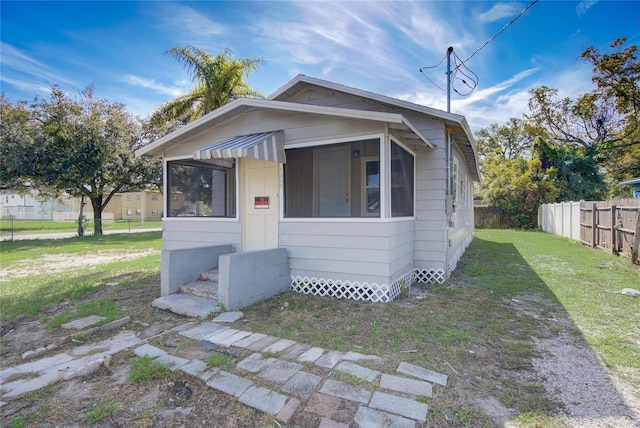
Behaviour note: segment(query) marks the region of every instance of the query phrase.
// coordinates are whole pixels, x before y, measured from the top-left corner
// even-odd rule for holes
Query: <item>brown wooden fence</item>
[[[546,232],[560,234],[580,241],[586,245],[631,258],[634,263],[638,263],[638,248],[640,244],[640,199],[622,199],[606,201],[552,204],[546,204],[542,206],[539,215],[539,226]]]

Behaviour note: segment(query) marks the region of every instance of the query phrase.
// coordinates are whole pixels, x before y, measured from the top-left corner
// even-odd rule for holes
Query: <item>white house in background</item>
[[[272,248],[286,248],[289,259],[292,289],[301,293],[377,301],[391,301],[412,283],[444,283],[474,236],[473,182],[480,180],[476,145],[465,117],[450,113],[300,74],[266,99],[237,99],[139,150],[137,154],[164,158],[165,189],[185,195],[186,208],[174,209],[171,197],[166,202],[163,221],[164,249],[180,249],[219,244],[231,244],[235,252]]]
[[[72,212],[73,201],[71,197],[63,197],[58,200],[54,199],[46,199],[38,198],[38,193],[34,190],[23,194],[8,191],[0,192],[0,214],[2,219],[29,220],[56,220],[65,213]]]

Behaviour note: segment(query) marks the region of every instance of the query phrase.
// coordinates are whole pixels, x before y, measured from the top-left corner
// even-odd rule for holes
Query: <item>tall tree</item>
[[[522,157],[528,157],[532,149],[534,140],[537,134],[524,119],[510,118],[508,122],[503,125],[495,123],[486,128],[481,129],[475,134],[480,156],[483,157],[493,154],[499,154],[506,159],[516,159]]]
[[[39,129],[32,119],[30,109],[26,102],[22,101],[14,105],[5,98],[4,94],[0,94],[0,189],[5,190],[12,190],[20,193],[29,191],[30,187],[29,181],[25,179],[28,166],[23,160],[29,147],[38,136]]]
[[[170,48],[167,53],[174,57],[188,69],[195,86],[190,92],[164,104],[153,113],[150,119],[154,125],[162,126],[175,121],[183,123],[190,122],[220,107],[237,98],[244,97],[255,97],[262,98],[261,94],[250,86],[245,79],[263,64],[263,60],[258,58],[249,58],[233,59],[230,49],[225,49],[215,57],[201,49],[188,46]]]
[[[546,200],[542,202],[554,202],[588,200],[598,200],[606,198],[607,186],[603,175],[593,157],[585,154],[579,149],[572,145],[554,145],[539,136],[534,143],[533,158],[538,161],[537,166],[539,174],[551,180],[556,188],[555,200]]]
[[[571,145],[581,148],[580,155],[589,156],[615,180],[640,176],[640,162],[638,145],[640,147],[640,68],[637,45],[622,49],[626,39],[622,38],[612,42],[613,53],[603,54],[591,47],[583,52],[582,56],[594,66],[592,80],[596,86],[593,91],[583,95],[574,101],[567,98],[557,99],[557,90],[542,86],[531,91],[532,96],[529,103],[531,114],[529,118],[547,131],[552,143],[558,145]]]
[[[56,87],[52,88],[50,100],[35,99],[30,108],[30,119],[25,123],[30,132],[17,139],[7,154],[12,158],[6,173],[14,173],[23,182],[27,182],[35,189],[52,189],[58,193],[64,193],[77,197],[86,197],[91,203],[94,213],[94,235],[102,235],[102,211],[115,193],[138,187],[145,182],[144,170],[133,155],[132,146],[139,138],[139,125],[127,112],[124,105],[93,98],[93,87],[89,86],[76,98],[72,98]]]
[[[593,73],[592,80],[603,94],[615,102],[616,111],[624,119],[620,132],[616,135],[617,139],[611,142],[604,155],[604,161],[612,178],[619,181],[640,176],[640,60],[638,47],[634,45],[623,48],[627,38],[620,38],[611,43],[612,53],[602,54],[593,47],[586,49],[581,56],[593,65]]]

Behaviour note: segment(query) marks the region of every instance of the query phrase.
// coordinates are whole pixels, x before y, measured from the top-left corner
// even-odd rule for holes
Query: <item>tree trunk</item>
[[[639,257],[640,236],[640,207],[639,207],[636,218],[635,232],[631,250],[631,258],[633,264],[640,264]]]
[[[102,205],[100,200],[96,200],[92,199],[92,203],[94,214],[94,236],[99,236],[103,235],[102,224]]]
[[[80,199],[80,204],[78,220],[78,227],[77,232],[80,237],[84,236],[84,231],[83,222],[84,220],[83,211],[85,204],[85,198],[83,194]]]

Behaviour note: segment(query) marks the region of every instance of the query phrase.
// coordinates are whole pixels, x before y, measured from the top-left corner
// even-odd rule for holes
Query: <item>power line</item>
[[[440,86],[430,79],[428,75],[424,72],[424,70],[429,69],[434,69],[440,66],[445,59],[446,59],[446,55],[442,57],[438,63],[432,66],[427,66],[419,68],[419,72],[434,86],[439,89],[444,91],[445,89]]]
[[[512,24],[521,16],[531,7],[539,0],[533,0],[530,4],[525,7],[520,13],[504,26],[495,34],[491,37],[481,46],[469,56],[466,60],[462,61],[463,64],[468,61],[478,52],[485,47],[494,39],[504,31]]]
[[[455,63],[454,70],[451,75],[451,86],[454,91],[461,96],[467,96],[471,94],[479,84],[479,76],[463,63],[454,51],[452,52]],[[456,88],[456,82],[460,82],[468,89],[464,89],[464,94],[460,88],[460,90]],[[458,73],[462,75],[462,77],[458,77]]]
[[[466,62],[470,60],[477,53],[489,44],[493,40],[503,32],[526,12],[530,8],[539,0],[533,0],[516,16],[491,37],[482,45],[478,48],[465,60],[461,60],[453,50],[453,48],[449,48],[450,50],[438,63],[432,66],[421,67],[419,70],[432,85],[441,90],[449,90],[443,88],[431,80],[424,70],[429,69],[434,69],[440,66],[451,52],[454,58],[455,64],[454,70],[448,73],[448,86],[461,96],[468,96],[475,90],[479,83],[479,79],[478,75],[466,66]],[[459,73],[463,77],[458,77]],[[466,90],[461,88],[466,86]]]

